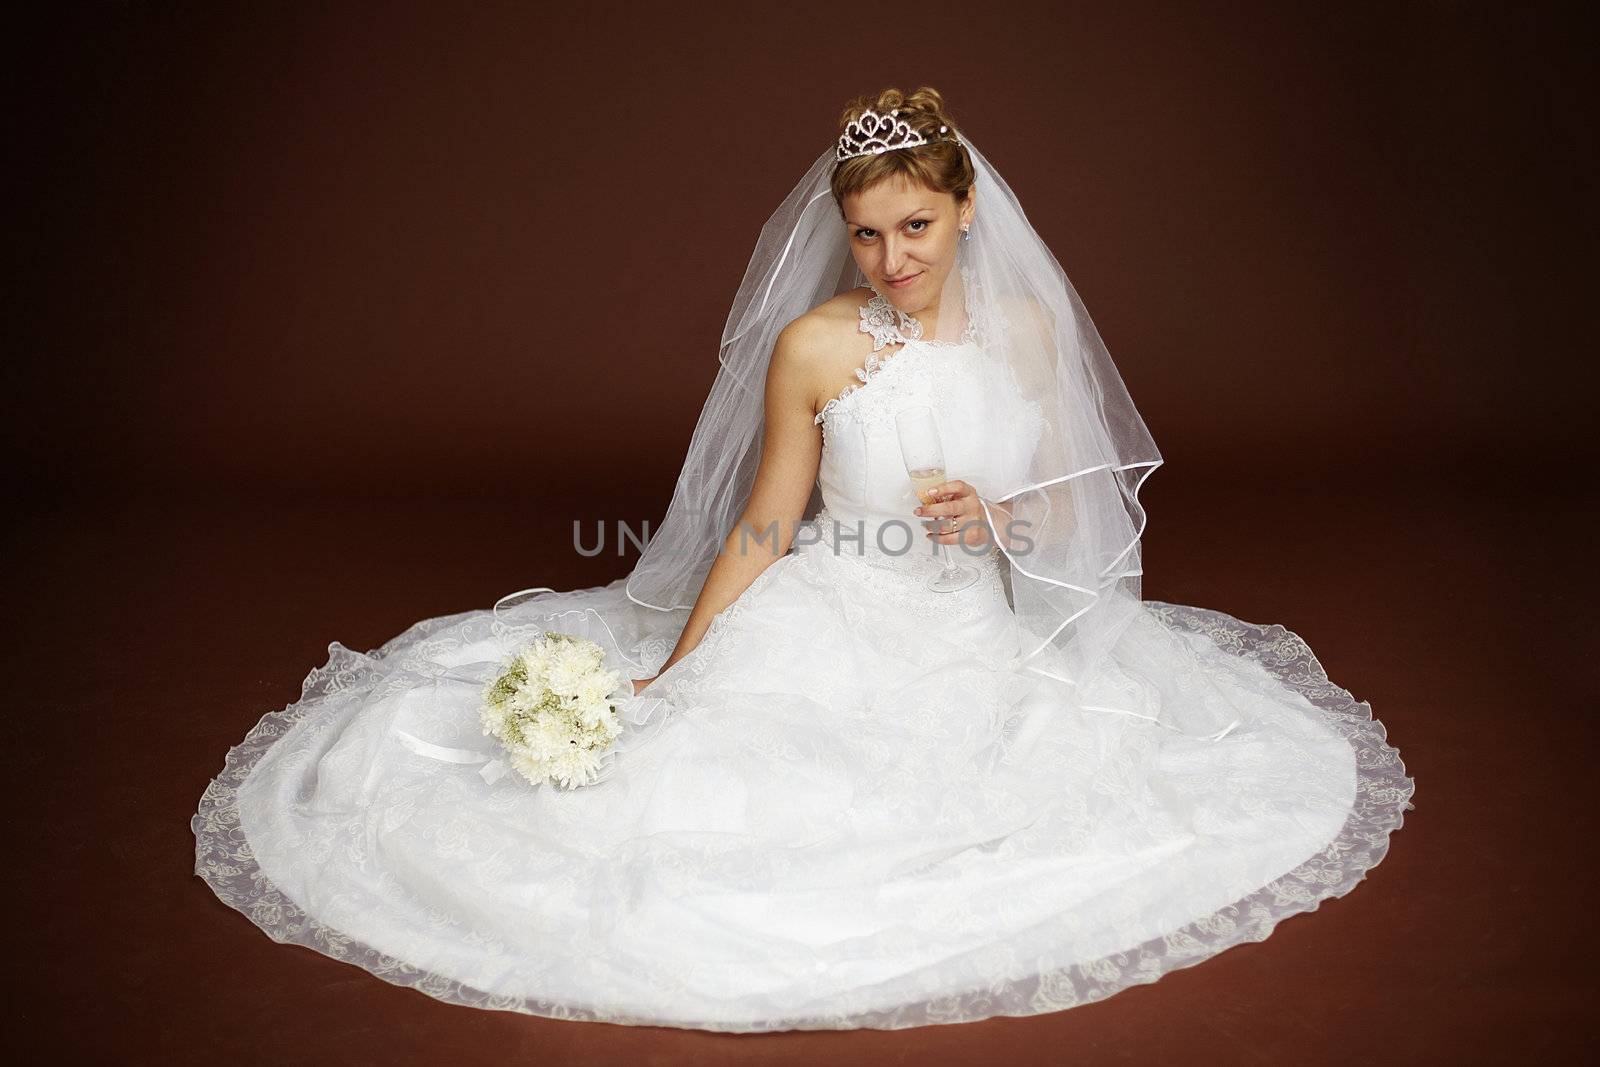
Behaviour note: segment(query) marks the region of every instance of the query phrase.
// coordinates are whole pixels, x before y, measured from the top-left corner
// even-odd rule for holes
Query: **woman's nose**
[[[884,245],[884,271],[886,276],[893,277],[898,275],[905,259],[904,250],[899,247],[898,242],[891,239],[886,239]]]

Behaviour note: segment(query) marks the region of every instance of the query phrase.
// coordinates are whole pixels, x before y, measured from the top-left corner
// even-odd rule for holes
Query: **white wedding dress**
[[[1349,891],[1383,856],[1414,788],[1371,710],[1328,681],[1306,644],[1280,626],[1252,626],[1215,611],[1144,601],[1117,643],[1103,701],[1016,667],[1021,635],[1008,602],[1007,561],[994,551],[974,559],[981,580],[959,593],[932,593],[922,583],[939,563],[916,518],[894,431],[894,412],[912,400],[936,406],[951,474],[984,489],[1015,472],[973,468],[984,423],[1020,398],[976,343],[901,341],[858,386],[825,408],[818,541],[804,534],[713,621],[703,641],[641,694],[653,715],[604,781],[582,788],[533,787],[515,773],[489,783],[460,752],[494,753],[477,718],[480,692],[510,649],[508,638],[561,617],[595,619],[647,676],[667,657],[683,618],[631,603],[621,582],[545,598],[505,629],[486,609],[426,620],[364,655],[335,643],[296,704],[268,715],[232,750],[196,814],[197,870],[221,898],[279,941],[302,944],[448,1002],[548,1016],[737,1031],[905,1026],[1054,1011],[1100,998],[1268,934],[1277,922]]]

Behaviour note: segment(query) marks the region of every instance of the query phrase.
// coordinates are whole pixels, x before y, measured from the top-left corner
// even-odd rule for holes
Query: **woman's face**
[[[953,194],[937,192],[902,174],[844,198],[843,207],[849,244],[858,267],[878,291],[890,299],[901,311],[914,315],[935,304],[955,263],[962,227],[970,225],[974,210],[973,190],[969,190],[966,200],[959,203]]]

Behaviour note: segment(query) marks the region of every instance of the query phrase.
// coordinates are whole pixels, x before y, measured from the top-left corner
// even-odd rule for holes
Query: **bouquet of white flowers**
[[[604,652],[595,641],[548,630],[516,654],[502,672],[486,687],[480,715],[484,733],[495,737],[505,747],[511,765],[534,785],[550,781],[569,788],[589,784],[598,774],[602,760],[622,728],[616,711],[621,700],[619,672],[603,668]]]

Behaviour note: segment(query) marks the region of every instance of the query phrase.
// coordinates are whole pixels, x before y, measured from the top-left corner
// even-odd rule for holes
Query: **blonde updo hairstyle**
[[[956,125],[947,111],[942,95],[934,87],[924,86],[907,96],[894,88],[885,89],[874,98],[861,95],[849,103],[839,119],[839,132],[842,137],[847,125],[861,116],[868,107],[882,115],[898,109],[898,117],[930,142],[917,147],[856,156],[837,163],[831,177],[831,192],[843,219],[843,200],[852,195],[901,174],[934,190],[953,195],[959,205],[966,200],[976,176],[965,146],[945,138],[958,135]],[[946,134],[938,133],[941,125],[948,127]]]

